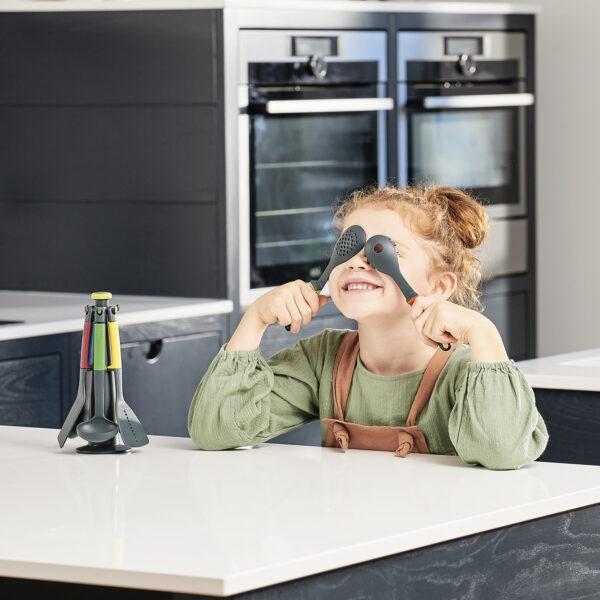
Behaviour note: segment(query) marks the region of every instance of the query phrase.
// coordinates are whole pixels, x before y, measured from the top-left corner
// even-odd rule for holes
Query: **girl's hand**
[[[449,343],[455,343],[462,342],[470,345],[470,356],[472,361],[485,362],[507,361],[508,357],[500,335],[496,327],[487,317],[475,311],[448,301],[433,297],[423,296],[418,296],[412,306],[410,315],[417,330],[424,339],[425,343],[436,348],[438,342]]]
[[[266,293],[255,301],[248,309],[254,311],[261,321],[266,325],[277,323],[283,326],[291,325],[290,332],[298,333],[302,325],[307,325],[323,305],[327,303],[328,297],[317,294],[311,285],[301,280],[296,280],[282,285]]]
[[[472,310],[448,301],[430,296],[418,296],[413,303],[410,315],[418,332],[423,338],[425,343],[436,348],[439,342],[445,343],[468,343],[473,328],[481,324],[482,315]]]

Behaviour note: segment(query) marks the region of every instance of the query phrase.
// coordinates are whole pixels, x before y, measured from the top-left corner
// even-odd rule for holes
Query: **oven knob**
[[[459,57],[458,63],[458,68],[461,73],[465,76],[471,76],[475,74],[477,70],[477,64],[471,55],[464,54]]]
[[[308,61],[308,70],[310,74],[317,78],[321,79],[325,77],[327,73],[327,64],[325,60],[322,56],[318,55],[311,55]]]

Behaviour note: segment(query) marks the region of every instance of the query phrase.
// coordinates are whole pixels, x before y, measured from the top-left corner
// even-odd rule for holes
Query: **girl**
[[[391,187],[355,192],[337,208],[333,223],[340,232],[352,225],[361,225],[368,237],[383,233],[395,242],[400,269],[419,296],[410,307],[392,278],[368,264],[364,250],[333,270],[328,283],[332,301],[345,316],[358,322],[359,349],[346,408],[345,420],[366,425],[404,425],[424,371],[440,342],[457,345],[439,376],[429,400],[417,419],[430,453],[458,455],[464,462],[494,469],[517,469],[533,461],[543,453],[549,439],[545,423],[536,408],[534,393],[513,360],[509,359],[496,326],[480,312],[478,287],[481,277],[480,265],[472,250],[485,239],[489,222],[483,206],[462,191],[446,187],[427,186],[396,189]],[[246,311],[230,341],[222,346],[199,384],[189,409],[188,426],[193,443],[201,449],[224,449],[262,442],[317,418],[333,417],[332,372],[337,350],[347,330],[326,328],[265,360],[258,346],[269,324],[290,325],[295,334],[314,317],[329,298],[317,295],[309,284],[296,279],[270,291],[254,302]],[[322,445],[328,431],[321,421]]]

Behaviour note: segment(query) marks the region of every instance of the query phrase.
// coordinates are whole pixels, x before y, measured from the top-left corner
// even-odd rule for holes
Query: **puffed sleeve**
[[[482,362],[470,361],[468,351],[453,366],[456,376],[454,381],[455,403],[450,413],[448,427],[450,438],[458,454],[465,463],[478,464],[494,470],[518,469],[534,461],[543,453],[549,438],[545,422],[536,407],[534,391],[512,359],[498,362]]]
[[[200,449],[217,450],[237,447],[262,442],[319,417],[318,394],[318,381],[315,371],[315,361],[318,361],[319,342],[320,334],[311,337],[300,340],[292,346],[279,351],[267,360],[261,353],[260,348],[252,351],[226,351],[224,343],[212,361],[197,387],[192,400],[188,416],[188,429],[193,443]]]

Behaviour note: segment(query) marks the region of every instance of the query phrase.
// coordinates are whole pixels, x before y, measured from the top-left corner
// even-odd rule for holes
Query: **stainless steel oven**
[[[527,121],[532,115],[533,95],[529,92],[525,34],[514,32],[455,31],[415,32],[398,32],[398,104],[399,178],[401,183],[428,182],[464,188],[472,192],[485,206],[493,220],[489,240],[481,251],[485,278],[527,271],[527,174],[534,165],[528,164],[528,154]]]
[[[247,31],[240,31],[239,137],[240,305],[246,306],[268,289],[294,279],[316,279],[326,266],[336,236],[331,224],[335,203],[353,190],[369,184],[382,184],[387,178],[386,115],[395,105],[387,95],[386,33],[377,31]]]

